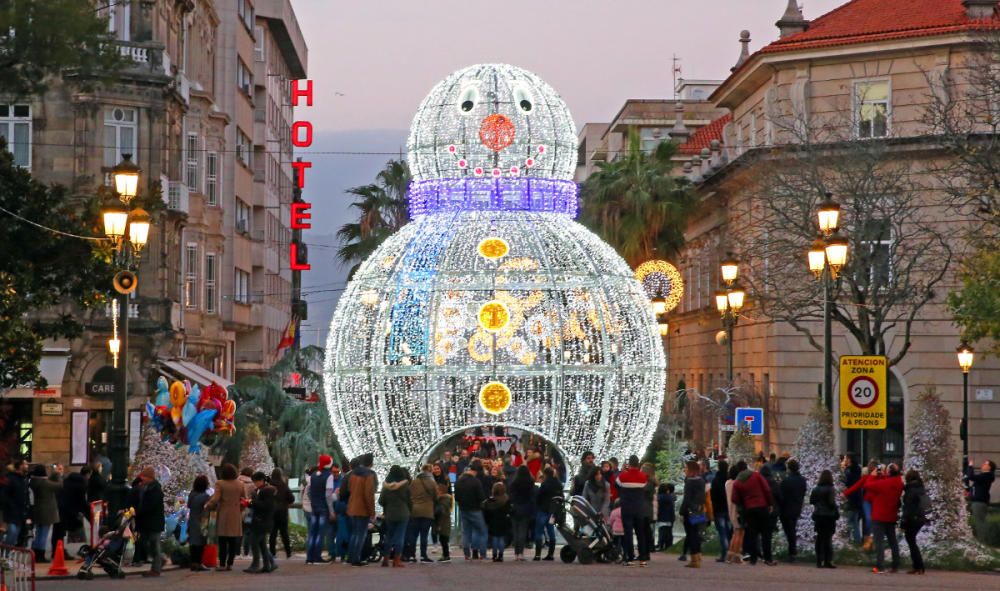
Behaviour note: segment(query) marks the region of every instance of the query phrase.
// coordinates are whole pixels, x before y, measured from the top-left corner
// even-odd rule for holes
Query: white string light
[[[441,439],[478,425],[505,425],[537,433],[559,446],[571,467],[584,451],[621,458],[644,451],[655,429],[663,402],[665,361],[657,326],[643,289],[619,254],[558,207],[552,207],[540,186],[502,176],[497,182],[511,199],[484,210],[490,200],[450,201],[423,213],[384,242],[359,268],[338,304],[329,335],[326,365],[326,398],[333,426],[347,456],[373,452],[380,467],[417,464]],[[572,162],[561,159],[576,142],[572,121],[559,96],[534,75],[510,66],[475,66],[456,73],[437,86],[425,100],[411,130],[410,157],[416,183],[429,183],[469,169],[468,163],[487,155],[472,144],[478,142],[491,152],[488,168],[509,168],[507,151],[522,141],[551,147],[529,168],[521,168],[519,174],[564,182],[572,176]],[[460,100],[473,102],[473,122],[498,113],[513,121],[513,129],[471,138]],[[454,145],[468,166],[459,167],[447,148]],[[532,101],[531,111],[519,111],[522,101]]]

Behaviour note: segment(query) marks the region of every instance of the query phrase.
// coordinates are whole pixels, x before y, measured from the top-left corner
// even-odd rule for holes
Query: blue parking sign
[[[736,409],[735,414],[735,423],[738,429],[745,425],[749,426],[749,431],[751,435],[760,436],[764,435],[764,414],[762,408],[741,407]]]

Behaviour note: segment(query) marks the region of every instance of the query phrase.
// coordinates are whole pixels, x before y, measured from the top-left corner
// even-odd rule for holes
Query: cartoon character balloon
[[[538,434],[557,445],[571,466],[588,449],[600,457],[642,455],[662,411],[665,358],[656,322],[642,287],[618,253],[575,220],[579,192],[573,180],[578,147],[576,129],[566,104],[550,86],[529,71],[503,64],[486,64],[460,69],[435,86],[420,105],[410,130],[408,162],[414,179],[408,193],[411,222],[388,238],[358,269],[338,303],[329,334],[325,372],[326,401],[334,430],[348,457],[372,451],[380,465],[417,465],[444,438],[477,426],[507,425]]]

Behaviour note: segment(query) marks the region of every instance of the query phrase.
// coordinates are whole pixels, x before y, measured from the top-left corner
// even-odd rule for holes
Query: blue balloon
[[[164,376],[160,376],[156,384],[155,406],[170,406],[169,391],[169,385],[166,378]]]
[[[190,453],[197,453],[200,449],[200,439],[205,432],[212,424],[217,412],[215,409],[207,409],[197,413],[186,427],[188,444]]]
[[[156,415],[155,407],[152,403],[148,402],[146,404],[146,412],[150,422],[157,431],[157,432],[162,431],[163,425],[160,417]]]
[[[182,421],[185,426],[190,424],[191,421],[197,413],[197,400],[201,397],[196,385],[190,396],[189,395],[182,411]]]

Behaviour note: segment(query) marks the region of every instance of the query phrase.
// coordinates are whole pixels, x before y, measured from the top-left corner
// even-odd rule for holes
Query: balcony
[[[236,357],[236,363],[255,364],[262,364],[264,360],[264,351],[241,350],[237,350],[235,355]]]
[[[172,79],[174,75],[170,58],[160,43],[147,41],[143,42],[117,40],[115,44],[120,55],[131,64],[125,68],[125,74],[134,74],[164,76]]]
[[[186,184],[182,181],[168,181],[167,187],[168,187],[165,200],[168,210],[179,212],[185,214],[189,212],[189,190]]]

